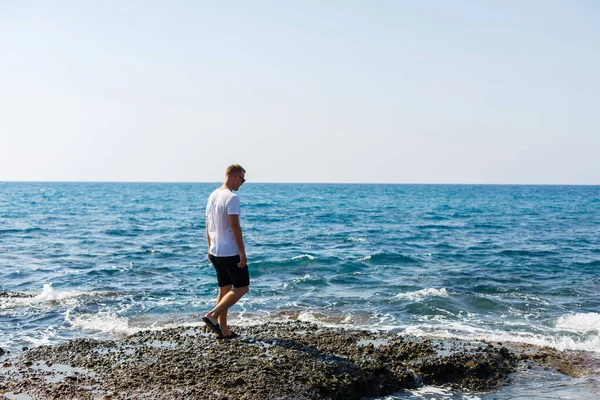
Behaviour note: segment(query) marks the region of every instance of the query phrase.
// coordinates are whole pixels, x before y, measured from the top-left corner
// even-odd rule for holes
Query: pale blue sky
[[[0,1],[0,180],[117,181],[219,181],[227,164],[239,161],[247,170],[247,180],[269,182],[503,183],[600,184],[600,1],[232,1],[228,2],[172,1]]]

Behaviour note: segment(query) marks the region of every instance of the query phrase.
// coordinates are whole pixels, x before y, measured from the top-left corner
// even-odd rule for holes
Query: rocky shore
[[[28,350],[17,356],[4,354],[0,359],[0,399],[199,399],[356,399],[389,395],[406,388],[416,388],[424,385],[447,386],[463,391],[488,392],[508,382],[513,372],[538,366],[576,377],[586,372],[591,361],[582,353],[565,353],[549,348],[523,345],[415,338],[391,334],[326,328],[298,321],[286,323],[272,323],[240,329],[241,337],[234,340],[218,340],[202,327],[184,327],[159,331],[144,331],[119,341],[103,341],[79,339],[57,346],[44,346]]]

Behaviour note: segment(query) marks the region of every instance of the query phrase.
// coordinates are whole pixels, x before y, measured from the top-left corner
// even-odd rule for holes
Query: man
[[[240,202],[238,197],[234,192],[238,190],[245,181],[245,170],[237,163],[226,168],[226,179],[222,186],[213,192],[209,197],[206,210],[206,233],[208,244],[208,258],[215,268],[219,287],[216,307],[210,311],[202,318],[205,324],[218,335],[218,339],[230,339],[240,336],[234,332],[230,330],[227,324],[227,310],[249,291],[249,275],[247,265],[247,260],[239,218],[240,212]]]

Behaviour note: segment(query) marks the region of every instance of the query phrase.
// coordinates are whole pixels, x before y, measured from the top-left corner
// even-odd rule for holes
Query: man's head
[[[241,185],[245,182],[245,170],[240,164],[234,164],[227,167],[225,174],[226,174],[226,181],[230,190],[237,191]]]

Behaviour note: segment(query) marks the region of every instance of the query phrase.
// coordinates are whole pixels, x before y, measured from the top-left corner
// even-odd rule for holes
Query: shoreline
[[[552,348],[518,343],[495,343],[403,336],[388,332],[376,332],[325,327],[305,322],[291,321],[286,323],[274,322],[240,328],[241,338],[233,340],[218,340],[203,327],[183,327],[154,331],[143,331],[121,340],[75,339],[60,345],[42,346],[27,350],[18,355],[0,355],[0,399],[41,399],[64,398],[99,399],[179,399],[183,398],[212,399],[356,399],[387,396],[404,389],[414,389],[427,385],[450,388],[457,391],[487,393],[510,383],[512,374],[530,369],[542,368],[575,378],[600,371],[600,361],[585,352],[575,351],[562,352]]]

